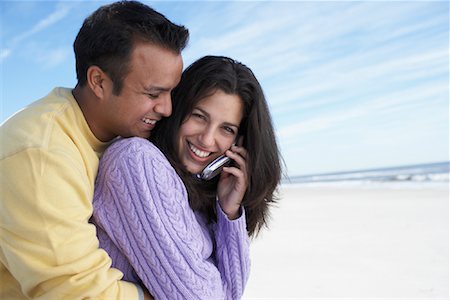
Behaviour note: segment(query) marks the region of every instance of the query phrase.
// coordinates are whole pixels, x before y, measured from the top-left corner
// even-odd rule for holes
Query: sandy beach
[[[274,209],[270,229],[266,230],[251,243],[252,270],[243,299],[439,299],[448,299],[449,293],[449,194],[448,185],[411,187],[391,186],[314,186],[287,184],[280,189],[281,200],[278,207]]]

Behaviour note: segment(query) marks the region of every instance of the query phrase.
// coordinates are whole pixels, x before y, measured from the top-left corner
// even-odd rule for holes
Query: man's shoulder
[[[41,115],[54,114],[60,112],[66,108],[72,106],[72,101],[73,97],[71,94],[71,89],[66,88],[56,87],[51,92],[35,101],[29,104],[25,107],[15,113],[2,124],[2,127],[9,124],[13,123],[41,122],[46,120]]]
[[[15,113],[4,122],[1,126],[3,132],[3,127],[8,129],[17,128],[22,128],[26,126],[34,127],[34,130],[47,126],[54,117],[61,114],[67,109],[73,107],[73,103],[70,89],[62,88],[54,88],[49,94],[33,102]]]
[[[20,111],[16,113],[3,123],[0,128],[0,138],[4,147],[2,147],[2,157],[30,148],[49,148],[49,144],[56,140],[65,140],[61,138],[66,130],[72,130],[71,124],[74,124],[78,116],[73,107],[73,100],[70,99],[72,90],[63,88],[55,88],[46,96],[32,103]],[[59,136],[57,139],[54,138],[55,134]]]

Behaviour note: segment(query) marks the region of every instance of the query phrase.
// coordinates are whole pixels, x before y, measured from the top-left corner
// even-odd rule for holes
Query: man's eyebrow
[[[150,86],[148,87],[144,87],[144,90],[148,92],[168,92],[172,89],[166,87],[154,86]]]
[[[209,116],[209,113],[202,109],[198,107],[194,107],[194,109],[196,109],[200,111],[204,114],[208,116]]]

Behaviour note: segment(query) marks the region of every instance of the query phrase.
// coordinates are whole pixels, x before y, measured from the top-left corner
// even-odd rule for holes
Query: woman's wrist
[[[235,210],[231,212],[225,212],[224,210],[224,212],[227,216],[229,220],[235,220],[239,218],[240,216],[240,210],[238,209],[236,210]]]
[[[238,204],[223,204],[218,197],[216,197],[218,204],[219,202],[219,206],[224,214],[226,215],[229,220],[234,220],[239,218],[241,214],[241,207],[240,203]]]

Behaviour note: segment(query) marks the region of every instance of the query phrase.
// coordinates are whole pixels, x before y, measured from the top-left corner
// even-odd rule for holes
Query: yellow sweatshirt
[[[105,251],[99,248],[95,227],[88,222],[93,212],[92,203],[95,177],[97,173],[99,158],[108,144],[100,142],[92,133],[70,89],[56,88],[46,97],[32,104],[3,123],[0,129],[0,299],[50,299],[54,300],[71,299],[138,299],[138,287],[131,283],[120,281],[122,273],[116,269],[110,268],[111,260]]]

